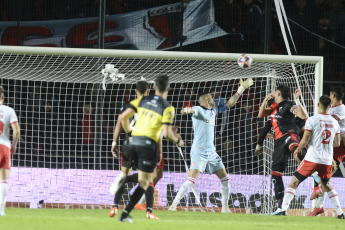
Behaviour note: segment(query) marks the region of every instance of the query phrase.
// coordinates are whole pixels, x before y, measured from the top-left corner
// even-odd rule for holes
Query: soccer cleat
[[[115,179],[113,183],[111,185],[109,189],[109,191],[111,195],[115,195],[116,194],[118,190],[124,182],[126,176],[122,173],[120,173]]]
[[[149,219],[159,219],[154,213],[146,212],[146,218]]]
[[[0,216],[6,216],[5,212],[0,212]]]
[[[310,198],[310,200],[313,200],[317,198],[321,195],[323,194],[322,189],[318,186],[316,187],[314,187],[312,194]]]
[[[138,210],[142,211],[146,211],[147,207],[146,208],[146,204],[141,204],[137,203],[135,206],[135,209]]]
[[[123,214],[122,214],[119,219],[119,220],[117,221],[122,222],[134,223],[134,221],[132,219],[129,215],[125,217]]]
[[[110,211],[108,215],[110,217],[115,217],[116,216],[118,212],[118,208],[117,207],[113,207]]]
[[[339,214],[337,218],[340,219],[345,219],[345,216],[343,212],[340,216]]]
[[[282,216],[286,216],[286,214],[287,216],[286,211],[282,211],[279,207],[275,212],[271,213],[271,215]]]
[[[320,208],[316,208],[316,206],[311,213],[310,212],[309,216],[315,216],[321,214],[325,212],[325,208],[324,207]]]

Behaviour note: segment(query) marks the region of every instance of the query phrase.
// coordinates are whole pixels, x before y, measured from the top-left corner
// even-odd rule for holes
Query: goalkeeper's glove
[[[237,92],[241,95],[242,95],[242,94],[245,90],[246,89],[253,85],[254,83],[252,78],[248,78],[247,80],[243,82],[243,81],[241,78],[240,81],[241,86],[239,88]]]

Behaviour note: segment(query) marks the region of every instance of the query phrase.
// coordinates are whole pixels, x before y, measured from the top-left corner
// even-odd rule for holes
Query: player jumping
[[[345,217],[340,205],[337,192],[330,186],[329,181],[332,175],[333,146],[335,147],[340,146],[340,129],[337,122],[328,112],[331,102],[330,98],[326,96],[321,96],[318,105],[319,114],[311,117],[306,122],[304,135],[297,149],[295,150],[294,155],[298,155],[302,149],[308,145],[307,153],[304,159],[298,167],[284,196],[281,210],[274,215],[285,215],[290,203],[294,196],[296,190],[300,183],[317,171],[324,189],[327,193],[337,213],[339,219],[345,219]],[[318,197],[318,205],[316,208],[319,213],[318,214],[322,213],[323,205],[325,196]]]
[[[284,186],[282,176],[287,166],[289,159],[296,149],[299,142],[298,133],[299,135],[299,128],[294,122],[296,116],[302,119],[306,119],[307,115],[306,111],[301,104],[299,100],[300,90],[297,89],[294,94],[295,103],[288,100],[291,94],[289,86],[284,85],[278,86],[276,91],[268,95],[264,100],[259,110],[259,117],[261,118],[271,116],[271,121],[274,129],[276,142],[275,140],[272,166],[272,182],[274,185],[275,198],[278,206],[277,212],[280,212],[282,201],[284,194]],[[274,97],[275,103],[268,107],[267,102]]]
[[[215,103],[211,93],[205,92],[200,94],[198,99],[200,106],[188,107],[182,109],[181,114],[192,114],[192,118],[194,133],[194,137],[191,152],[191,165],[187,180],[180,188],[172,204],[169,208],[170,211],[175,211],[178,204],[191,187],[195,184],[201,171],[202,174],[205,170],[210,174],[216,174],[221,181],[222,201],[222,213],[230,213],[228,205],[229,193],[229,178],[221,159],[215,151],[214,138],[215,119],[219,110]],[[246,88],[247,89],[253,84],[253,80],[250,78],[243,83],[241,79],[241,85],[236,93],[227,101],[225,106],[220,106],[220,109],[233,107]]]
[[[345,129],[345,106],[343,103],[344,91],[342,87],[338,86],[336,87],[331,87],[330,92],[331,106],[329,110],[329,114],[338,121],[338,123],[340,127],[340,138],[341,140],[345,141],[344,137]],[[339,166],[342,162],[345,157],[345,147],[342,143],[341,146],[337,147],[334,148],[333,153],[334,151],[333,160],[333,166],[332,175],[338,170]],[[314,200],[313,201],[313,208],[315,211],[315,206],[317,205],[317,201],[319,196],[325,196],[325,195],[320,187],[318,183],[314,183],[314,189],[310,199]]]

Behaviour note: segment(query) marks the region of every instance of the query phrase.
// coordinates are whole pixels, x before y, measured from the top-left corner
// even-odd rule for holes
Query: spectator
[[[258,47],[260,43],[260,33],[262,21],[262,11],[260,7],[258,6],[254,0],[243,0],[242,15],[242,23],[240,29],[240,33],[241,31],[244,35],[244,40],[246,44],[246,49],[250,52],[254,52]]]
[[[341,33],[343,29],[345,26],[345,13],[342,7],[343,7],[342,2],[339,0],[333,0],[331,6],[331,10],[327,12],[330,22],[329,27],[332,32],[333,36],[335,37],[335,41],[338,42],[341,40]]]

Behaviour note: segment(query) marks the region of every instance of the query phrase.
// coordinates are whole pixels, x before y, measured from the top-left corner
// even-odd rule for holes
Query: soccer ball
[[[251,67],[253,63],[253,59],[249,56],[244,54],[239,57],[237,62],[240,68],[245,69],[249,68]]]

